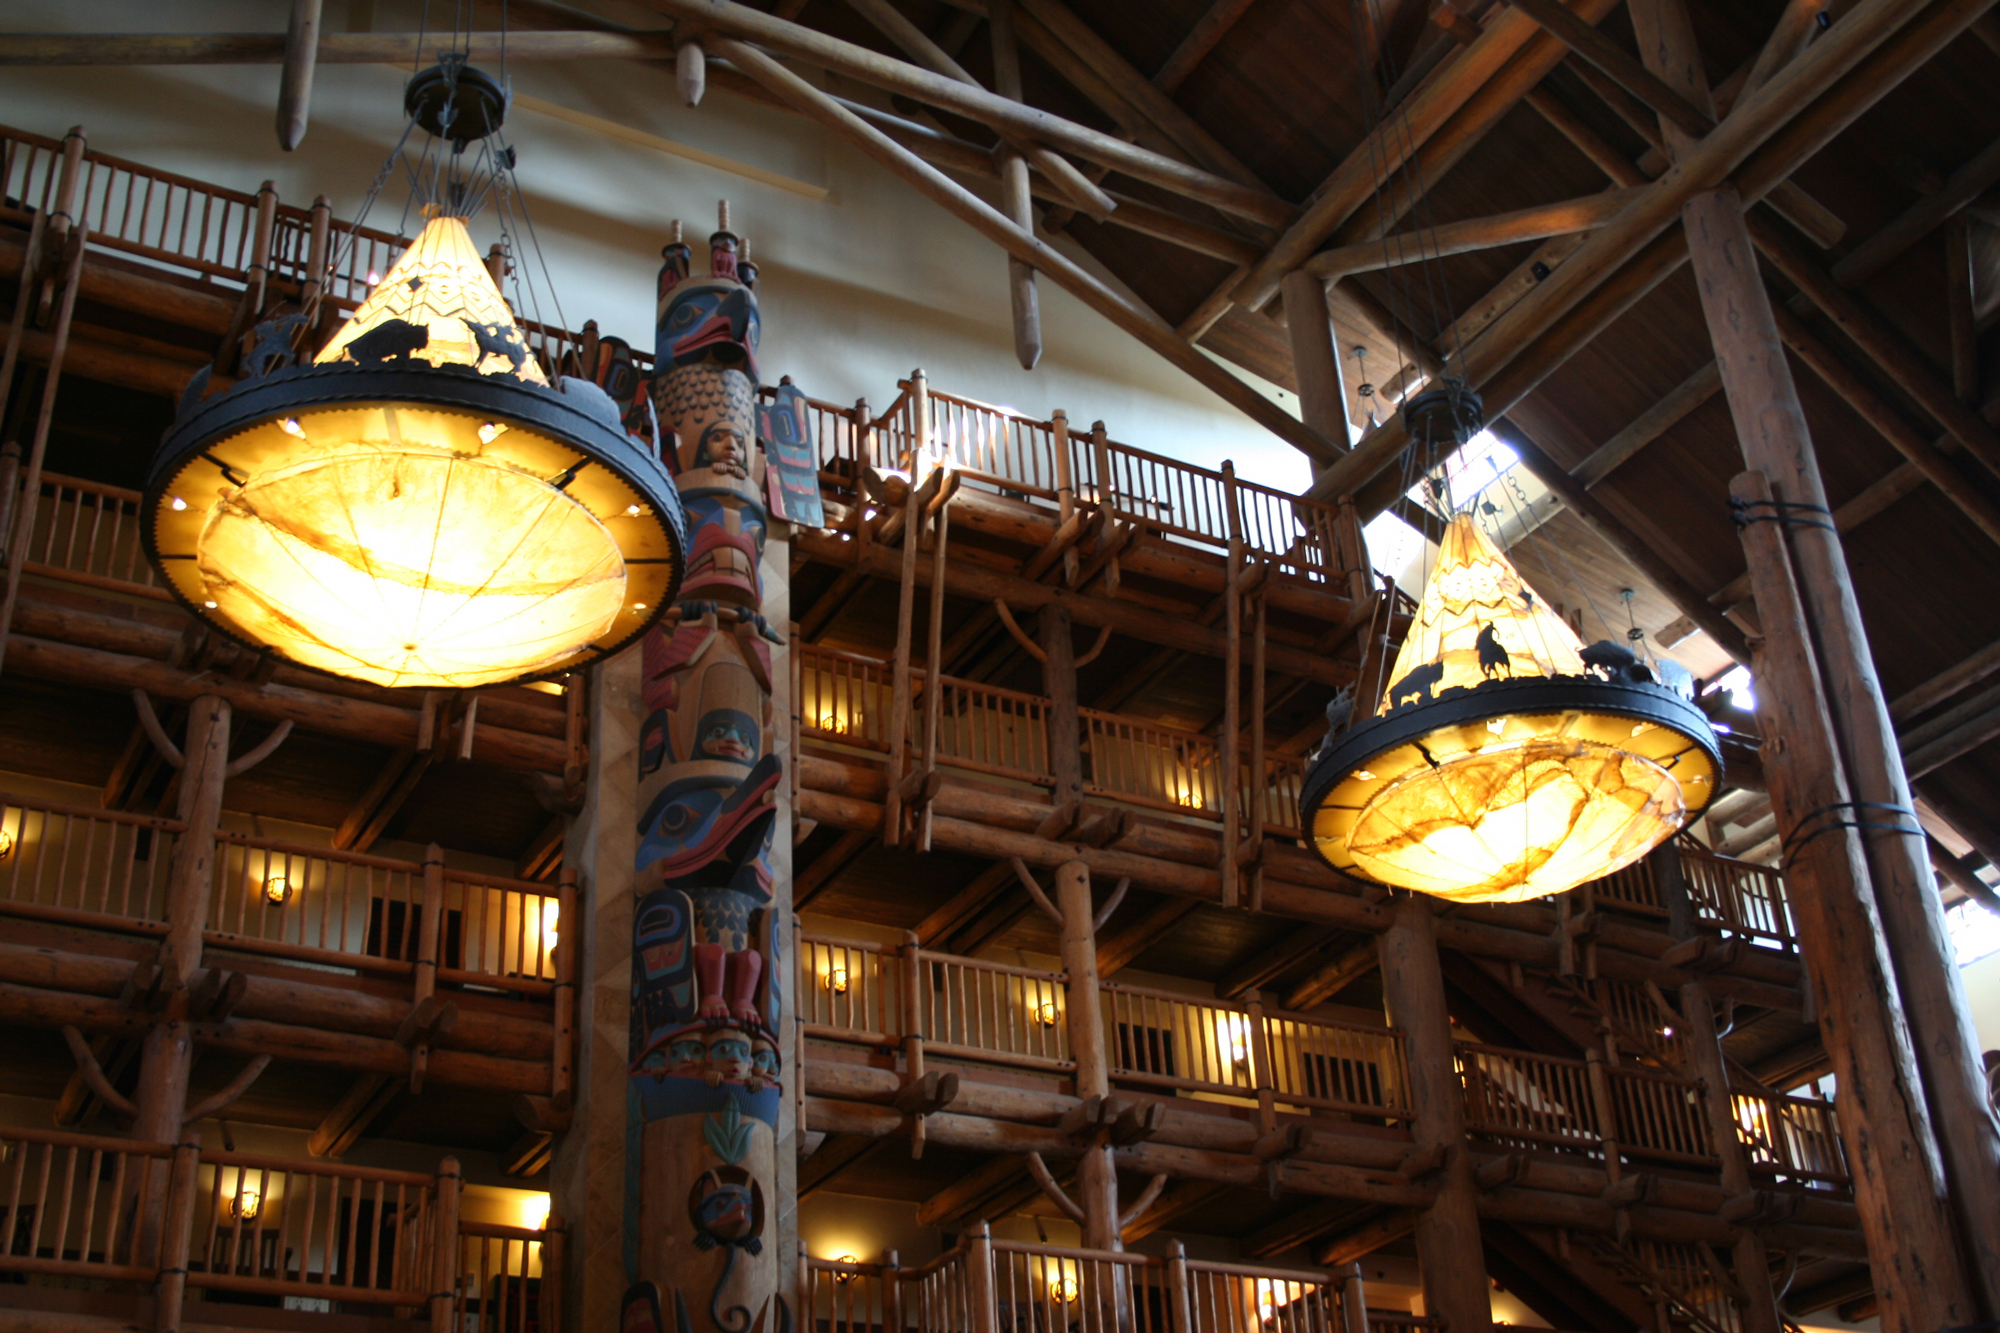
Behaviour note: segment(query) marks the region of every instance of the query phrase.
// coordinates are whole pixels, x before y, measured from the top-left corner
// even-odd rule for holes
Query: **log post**
[[[72,127],[64,137],[56,193],[50,220],[52,238],[58,242],[65,238],[76,224],[75,208],[83,158],[87,149],[87,133],[82,125]],[[47,307],[45,302],[41,313],[46,314]]]
[[[873,469],[875,435],[870,406],[866,398],[857,399],[851,413],[855,458],[855,475],[853,482],[856,497],[854,519],[854,540],[865,555],[873,540],[872,527],[868,520],[867,497],[863,480]]]
[[[331,207],[326,195],[316,197],[311,208],[307,258],[300,290],[300,306],[310,326],[317,326],[329,271],[331,238]]]
[[[1714,1019],[1713,1002],[1704,983],[1689,980],[1680,989],[1680,1036],[1688,1053],[1692,1073],[1703,1083],[1702,1098],[1712,1149],[1719,1159],[1721,1182],[1731,1198],[1742,1198],[1753,1190],[1747,1153],[1739,1134],[1731,1096],[1731,1081]],[[1781,1333],[1781,1321],[1771,1287],[1769,1260],[1763,1238],[1750,1228],[1743,1228],[1732,1248],[1733,1270],[1743,1296],[1739,1303],[1745,1333]]]
[[[1845,773],[1849,809],[1778,805],[1790,855],[1828,819],[1861,823],[1867,880],[1858,890],[1874,900],[1894,968],[1894,987],[1918,1034],[1914,1054],[1949,1197],[1966,1250],[1967,1272],[1988,1319],[2000,1314],[2000,1127],[1986,1096],[1975,1034],[1897,740],[1881,689],[1839,534],[1832,522],[1811,439],[1736,192],[1727,188],[1696,196],[1682,210],[1690,255],[1747,466],[1765,476],[1769,494],[1747,501],[1745,542],[1757,527],[1781,534],[1812,651],[1801,662],[1823,685],[1832,726],[1832,758]],[[1839,952],[1814,962],[1813,972],[1840,979],[1844,962]]]
[[[945,573],[949,535],[950,489],[953,477],[942,478],[933,503],[930,593],[927,623],[922,774],[927,785],[935,771],[938,757],[944,692],[942,643],[946,585]],[[932,804],[927,793],[923,797],[916,837],[916,851],[930,851]]]
[[[1885,1333],[1926,1333],[1976,1321],[1976,1308],[1952,1223],[1947,1187],[1858,835],[1838,826],[1824,835],[1797,842],[1786,878],[1798,888],[1790,896],[1820,1027],[1840,1088],[1838,1116]],[[1814,811],[1848,806],[1848,791],[1834,747],[1831,718],[1814,663],[1811,639],[1778,526],[1769,522],[1746,525],[1742,537],[1765,637],[1752,666],[1762,686],[1756,694],[1761,734],[1784,738],[1765,752],[1765,771],[1781,826],[1795,828]],[[1769,503],[1772,491],[1761,471],[1737,477],[1731,493],[1747,504]]]
[[[1394,906],[1394,925],[1379,937],[1378,946],[1388,1020],[1406,1037],[1414,1154],[1442,1153],[1434,1202],[1419,1212],[1415,1233],[1427,1315],[1442,1318],[1452,1333],[1471,1333],[1491,1327],[1491,1306],[1479,1228],[1477,1185],[1465,1141],[1464,1112],[1430,899],[1414,894],[1399,894]]]
[[[1240,784],[1238,772],[1241,724],[1243,542],[1239,536],[1231,535],[1226,570],[1225,615],[1224,712],[1217,765],[1222,807],[1223,835],[1221,841],[1222,906],[1228,909],[1240,905],[1238,847],[1241,837]],[[1235,498],[1232,474],[1225,460],[1225,483],[1232,503]],[[1199,792],[1197,772],[1190,771],[1190,781]],[[1233,502],[1231,528],[1235,527]]]
[[[1251,1067],[1250,1071],[1258,1110],[1259,1134],[1270,1134],[1276,1127],[1274,1071],[1261,991],[1253,987],[1245,996],[1248,1028],[1245,1039]]]
[[[430,1333],[453,1333],[454,1304],[459,1280],[459,1221],[462,1174],[457,1157],[447,1156],[440,1161],[436,1175],[436,1198],[433,1210],[432,1265],[429,1310]]]
[[[168,876],[166,911],[167,932],[159,947],[157,993],[165,999],[157,1020],[142,1037],[132,1136],[139,1141],[176,1144],[182,1140],[193,1049],[188,1008],[189,984],[200,967],[230,740],[231,707],[224,699],[203,695],[190,706],[181,773],[177,816],[186,826],[176,842]],[[135,1236],[140,1254],[157,1254],[168,1218],[152,1213],[139,1219]],[[148,1161],[140,1197],[161,1200],[169,1190],[169,1162]]]
[[[1368,1333],[1365,1286],[1361,1266],[1358,1262],[1349,1262],[1340,1273],[1342,1333]]]
[[[1337,445],[1345,446],[1352,440],[1339,355],[1323,278],[1302,269],[1286,274],[1279,284],[1298,388],[1301,419]]]
[[[561,1333],[561,1316],[563,1308],[567,1257],[567,1224],[552,1215],[545,1224],[541,1246],[542,1287],[537,1307],[539,1326],[537,1333]]]
[[[200,1161],[199,1139],[189,1135],[176,1144],[169,1169],[169,1182],[164,1211],[164,1230],[158,1255],[159,1277],[156,1289],[154,1326],[156,1333],[178,1333],[183,1312],[194,1214],[198,1201],[197,1178]],[[144,1262],[139,1255],[134,1262]]]
[[[926,1073],[923,1028],[923,1006],[922,989],[925,983],[925,969],[922,962],[920,937],[913,931],[906,931],[900,952],[901,970],[901,1013],[902,1041],[905,1057],[904,1088],[921,1085]],[[922,1158],[925,1143],[925,1117],[920,1109],[912,1114],[911,1135],[912,1159]],[[800,1083],[805,1082],[801,1072]]]
[[[1266,758],[1267,701],[1266,664],[1266,597],[1262,581],[1253,597],[1254,613],[1252,631],[1250,756],[1248,765],[1249,831],[1243,846],[1232,851],[1238,862],[1249,866],[1250,882],[1249,906],[1252,911],[1262,912],[1263,866],[1262,861],[1267,811],[1270,804],[1269,777]]]
[[[253,326],[265,307],[275,236],[276,210],[280,198],[273,182],[266,180],[257,194],[257,211],[251,265],[247,275],[249,293],[248,310]]]
[[[1176,1237],[1168,1243],[1166,1259],[1168,1333],[1197,1333],[1193,1312],[1184,1243]]]
[[[967,1294],[970,1307],[971,1333],[1001,1333],[995,1278],[994,1254],[989,1224],[982,1220],[972,1232],[967,1255]]]
[[[1110,1095],[1109,1068],[1102,1017],[1089,869],[1082,861],[1069,861],[1056,869],[1057,906],[1061,916],[1061,951],[1067,978],[1066,1011],[1071,1054],[1075,1064],[1075,1095],[1083,1099]],[[1118,1213],[1118,1192],[1111,1145],[1100,1137],[1085,1148],[1078,1163],[1075,1198],[1084,1210],[1083,1247],[1114,1252],[1123,1249]]]
[[[434,996],[445,899],[443,848],[433,842],[427,846],[423,863],[423,899],[417,927],[417,946],[412,978],[413,1011]],[[420,1039],[411,1047],[409,1083],[413,1095],[422,1093],[430,1050],[428,1039]]]
[[[911,657],[919,532],[922,519],[922,497],[913,480],[906,495],[899,574],[897,635],[891,663],[891,711],[886,739],[889,747],[887,788],[882,834],[884,846],[900,846],[902,839],[902,780],[907,771],[912,685]]]
[[[1024,371],[1036,368],[1044,349],[1034,268],[1018,258],[1008,256],[1010,300],[1016,356]],[[988,0],[987,13],[991,35],[995,93],[1018,102],[1024,100],[1014,16],[1014,0]],[[1002,212],[1022,230],[1032,235],[1035,229],[1028,160],[1018,149],[1002,144],[998,158]]]
[[[1046,725],[1050,773],[1056,779],[1051,801],[1056,810],[1080,811],[1083,797],[1083,749],[1070,614],[1063,606],[1052,604],[1041,609],[1038,629],[1043,655],[1044,693],[1050,701]]]
[[[281,149],[289,153],[296,149],[306,133],[309,119],[311,94],[320,35],[322,0],[293,0],[286,38],[276,118],[276,132]]]
[[[554,1021],[550,1101],[558,1111],[567,1110],[574,1096],[577,1049],[577,956],[581,950],[583,925],[578,902],[579,891],[577,867],[566,860],[560,871],[558,891],[557,941],[553,948],[556,976],[553,995]],[[572,942],[568,948],[561,942],[566,935]]]

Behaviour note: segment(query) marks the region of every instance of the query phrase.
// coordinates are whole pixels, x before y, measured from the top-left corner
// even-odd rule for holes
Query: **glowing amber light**
[[[254,1220],[259,1214],[261,1207],[261,1193],[253,1188],[245,1187],[239,1191],[232,1203],[230,1211],[232,1216],[244,1220]]]
[[[392,687],[469,688],[555,673],[628,642],[673,595],[679,568],[678,524],[656,517],[660,503],[674,510],[670,481],[650,455],[633,447],[603,393],[574,380],[552,390],[459,218],[436,217],[309,366],[283,371],[210,399],[176,425],[155,476],[176,498],[154,508],[150,547],[176,593],[232,635],[308,667]]]
[[[846,993],[849,988],[849,970],[844,967],[836,967],[829,970],[824,977],[824,984],[829,991],[837,994]]]
[[[1066,1276],[1052,1279],[1049,1283],[1049,1293],[1052,1299],[1065,1304],[1076,1301],[1080,1293],[1080,1289],[1076,1280]]]
[[[1335,868],[1380,882],[1459,901],[1519,901],[1562,891],[1628,866],[1679,829],[1713,794],[1717,757],[1712,733],[1693,707],[1656,684],[1586,664],[1576,636],[1523,581],[1507,557],[1465,516],[1450,525],[1377,716],[1337,739],[1308,778],[1305,809],[1317,849]]]
[[[285,875],[274,875],[265,880],[264,895],[269,903],[276,905],[281,905],[288,901],[292,893],[292,885]]]

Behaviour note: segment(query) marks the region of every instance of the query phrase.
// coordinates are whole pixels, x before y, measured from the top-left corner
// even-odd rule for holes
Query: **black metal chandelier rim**
[[[165,500],[164,491],[188,461],[250,427],[278,416],[360,402],[401,402],[465,411],[532,428],[578,451],[636,490],[667,529],[674,575],[668,591],[637,626],[559,668],[514,678],[520,682],[562,675],[617,653],[659,622],[678,591],[688,554],[683,506],[670,472],[647,448],[551,387],[483,375],[465,366],[360,367],[336,363],[287,367],[210,397],[169,428],[155,454],[141,509],[141,542],[154,567],[164,566],[151,516]],[[242,636],[189,602],[173,579],[165,583],[173,597],[202,622],[253,651],[266,653],[270,646]]]
[[[1606,681],[1590,676],[1559,676],[1490,681],[1446,691],[1435,700],[1401,708],[1353,726],[1306,770],[1300,797],[1301,818],[1309,843],[1313,815],[1333,788],[1376,757],[1445,727],[1463,725],[1496,716],[1578,711],[1619,717],[1666,727],[1687,738],[1707,755],[1715,774],[1709,791],[1719,790],[1723,773],[1721,749],[1708,718],[1690,702],[1664,685],[1626,681]]]
[[[309,411],[358,402],[389,401],[461,409],[532,427],[585,454],[640,492],[667,521],[677,553],[685,551],[685,527],[678,492],[665,466],[628,433],[613,427],[553,388],[480,374],[468,367],[425,365],[406,369],[327,364],[286,368],[208,398],[168,431],[155,455],[147,487],[148,508],[188,458],[228,436],[285,412]]]

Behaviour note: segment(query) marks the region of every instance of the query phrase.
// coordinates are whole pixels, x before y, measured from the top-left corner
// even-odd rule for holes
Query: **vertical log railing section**
[[[807,1326],[829,1333],[991,1333],[998,1329],[1066,1329],[1082,1333],[1365,1333],[1370,1328],[1435,1328],[1435,1321],[1418,1318],[1383,1322],[1365,1310],[1365,1291],[1356,1269],[1328,1271],[1271,1268],[1187,1259],[1176,1243],[1165,1257],[990,1238],[983,1226],[939,1257],[918,1267],[845,1258],[802,1256],[801,1295]]]

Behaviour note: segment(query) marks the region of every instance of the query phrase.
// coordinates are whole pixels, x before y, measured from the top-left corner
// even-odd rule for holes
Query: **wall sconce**
[[[833,1275],[834,1281],[843,1284],[851,1281],[857,1274],[844,1271],[836,1271]],[[844,1265],[854,1265],[859,1263],[858,1259],[853,1254],[842,1254],[834,1261]]]
[[[835,967],[829,969],[824,975],[823,985],[830,991],[836,994],[845,994],[849,988],[849,970],[845,967]]]
[[[0,827],[0,860],[9,859],[15,850],[17,843],[15,833]]]
[[[1033,1006],[1031,1011],[1036,1021],[1045,1028],[1053,1028],[1057,1026],[1060,1016],[1058,1005],[1052,1000],[1041,1002]]]
[[[232,1218],[247,1221],[255,1220],[258,1216],[261,1208],[261,1195],[257,1189],[245,1187],[240,1189],[227,1206],[228,1215]]]
[[[1050,1297],[1056,1301],[1066,1304],[1075,1302],[1081,1291],[1076,1280],[1066,1276],[1050,1279],[1048,1290]]]
[[[549,948],[553,948],[558,943],[560,920],[560,899],[546,896],[543,900],[541,915],[541,929]]]
[[[293,890],[288,878],[283,875],[273,875],[266,879],[264,886],[264,895],[267,901],[274,905],[282,905],[288,901],[292,895]]]

